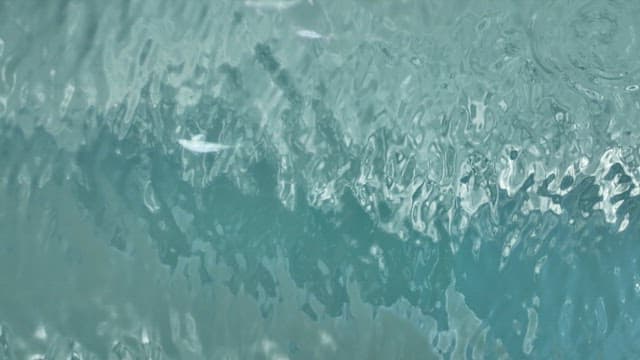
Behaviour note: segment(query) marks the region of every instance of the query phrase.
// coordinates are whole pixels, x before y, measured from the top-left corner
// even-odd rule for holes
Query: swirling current
[[[640,21],[640,2],[629,0],[558,1],[460,0],[240,0],[192,1],[0,0],[0,359],[640,359]]]

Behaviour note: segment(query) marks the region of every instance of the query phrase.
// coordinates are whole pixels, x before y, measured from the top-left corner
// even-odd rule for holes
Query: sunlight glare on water
[[[620,0],[568,1],[283,0],[155,1],[0,1],[0,359],[631,359],[640,357],[640,269],[638,264],[640,224],[640,2]]]

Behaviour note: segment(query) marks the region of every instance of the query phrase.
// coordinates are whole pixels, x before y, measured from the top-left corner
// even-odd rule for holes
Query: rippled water
[[[285,0],[145,1],[0,1],[0,359],[523,359],[640,359],[640,148],[640,2],[628,0],[564,1]]]

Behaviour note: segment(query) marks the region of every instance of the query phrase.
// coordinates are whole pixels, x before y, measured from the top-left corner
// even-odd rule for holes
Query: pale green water
[[[0,1],[0,359],[635,359],[640,357],[640,189],[640,3],[633,1],[261,1],[15,1]]]

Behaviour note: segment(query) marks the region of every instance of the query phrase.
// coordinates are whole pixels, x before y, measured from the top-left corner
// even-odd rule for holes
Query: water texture
[[[562,1],[286,0],[152,1],[0,0],[0,359],[640,359],[640,22],[640,2],[628,0]]]

